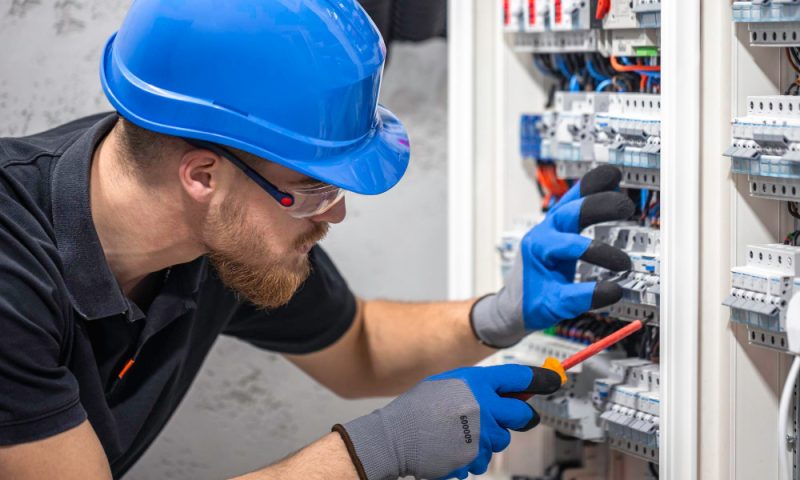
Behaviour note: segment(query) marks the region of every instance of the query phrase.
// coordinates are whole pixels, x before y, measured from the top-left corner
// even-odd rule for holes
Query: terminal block
[[[745,266],[731,268],[732,286],[730,294],[723,303],[731,309],[731,320],[769,332],[785,332],[787,304],[800,285],[798,266],[800,259],[800,247],[778,244],[747,246]]]
[[[503,16],[503,27],[506,32],[520,32],[524,30],[524,26],[526,22],[524,17],[525,13],[525,0],[502,0]]]
[[[612,1],[610,10],[602,21],[603,29],[610,33],[606,44],[602,50],[608,55],[621,56],[650,56],[657,52],[660,46],[660,1],[650,0],[636,0],[634,1]]]
[[[606,51],[608,55],[619,56],[653,56],[653,51],[657,52],[660,47],[660,29],[626,29],[611,31],[611,39],[610,46]]]
[[[570,53],[593,52],[605,52],[604,46],[606,42],[602,30],[591,30],[565,31],[548,31],[537,33],[514,33],[512,40],[513,47],[516,52],[537,53]]]
[[[608,433],[609,444],[613,447],[647,460],[654,462],[658,462],[660,403],[660,375],[659,365],[636,357],[611,361],[611,374],[606,378],[595,379],[592,398],[595,406],[603,412],[600,416]]]
[[[610,313],[619,319],[632,320],[650,318],[657,324],[660,301],[660,230],[655,228],[638,226],[619,228],[614,233],[617,237],[612,244],[617,245],[628,253],[632,262],[632,270],[623,274],[616,279],[623,290],[623,299],[618,303],[610,307]]]
[[[549,10],[549,24],[552,31],[565,31],[588,30],[599,26],[599,22],[595,18],[595,14],[597,7],[597,0],[553,0]]]
[[[596,225],[585,230],[584,235],[624,250],[632,259],[632,270],[621,274],[615,274],[599,267],[580,261],[576,271],[576,282],[613,280],[623,288],[623,297],[621,301],[605,309],[600,313],[607,313],[613,317],[628,321],[649,318],[653,324],[658,324],[660,300],[660,230],[656,228],[641,226],[633,222],[615,222]]]
[[[531,401],[542,419],[543,424],[547,425],[562,433],[585,440],[602,441],[605,437],[605,432],[592,398],[595,379],[607,376],[611,369],[610,362],[621,357],[623,352],[615,351],[605,351],[567,372],[568,381],[556,394],[549,396],[536,396]],[[546,357],[553,357],[562,361],[586,346],[580,343],[540,333],[534,333],[508,351],[504,361],[522,363],[540,366]]]
[[[659,28],[661,21],[661,0],[634,0],[632,3],[632,9],[636,16],[641,28]],[[616,2],[620,4],[625,2]]]
[[[627,246],[627,242],[624,238],[629,229],[638,227],[637,222],[608,222],[590,226],[584,230],[581,234],[591,239],[623,249]],[[577,266],[575,282],[600,281],[610,280],[613,275],[610,271],[587,262],[579,261]]]
[[[537,33],[544,32],[549,30],[550,12],[552,6],[550,1],[544,0],[525,0],[523,7],[523,31],[530,33]]]
[[[733,3],[733,18],[735,22],[748,23],[750,42],[752,46],[783,47],[800,45],[800,34],[798,30],[798,22],[800,22],[800,1],[794,0],[755,0],[751,1],[738,1]]]
[[[609,163],[619,166],[623,172],[622,186],[632,188],[641,188],[658,189],[660,182],[660,130],[661,126],[660,115],[660,96],[655,94],[621,93],[610,95],[608,113],[599,113],[595,115],[596,128],[605,132],[611,143],[607,146]]]
[[[558,117],[555,133],[555,140],[557,144],[555,154],[558,176],[565,179],[578,179],[594,167],[595,162],[595,149],[596,139],[599,133],[594,117],[598,113],[606,113],[608,109],[610,93],[564,92],[557,92],[555,100],[555,107]]]
[[[655,28],[660,28],[660,18],[661,4],[660,0],[635,0],[633,1],[612,1],[608,12],[602,22],[603,28],[607,30]]]
[[[732,159],[731,171],[735,173],[748,175],[750,194],[754,196],[783,200],[800,200],[800,96],[754,96],[748,98],[748,110],[746,116],[734,118],[732,126],[732,145],[723,153]]]
[[[542,156],[542,141],[543,133],[546,133],[548,127],[542,124],[542,115],[522,115],[520,121],[520,152],[523,159],[531,159],[536,161],[545,160]]]
[[[556,135],[558,123],[558,114],[553,111],[549,111],[542,114],[540,120],[536,126],[540,139],[540,159],[544,161],[554,161],[557,155],[557,151],[558,143],[556,139]]]

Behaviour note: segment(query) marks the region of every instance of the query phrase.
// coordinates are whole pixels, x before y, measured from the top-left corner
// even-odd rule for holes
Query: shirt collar
[[[74,308],[84,318],[91,320],[128,313],[131,321],[141,317],[141,313],[131,307],[130,300],[125,297],[107,262],[93,222],[90,200],[90,171],[95,148],[112,129],[118,118],[116,114],[110,114],[99,121],[80,136],[61,156],[56,163],[51,180],[53,226],[58,249],[63,263],[64,279]],[[181,273],[172,281],[180,280],[182,294],[196,293],[205,275],[205,262],[202,258],[175,268]]]

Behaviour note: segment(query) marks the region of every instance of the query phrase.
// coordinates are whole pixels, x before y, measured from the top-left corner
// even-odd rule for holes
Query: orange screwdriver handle
[[[567,378],[565,372],[576,365],[601,352],[643,328],[644,324],[641,320],[636,320],[622,328],[585,348],[561,362],[554,358],[548,357],[542,366],[559,374],[562,380],[562,385],[566,382]],[[505,397],[514,398],[526,401],[534,395],[527,393],[512,393],[502,395]]]

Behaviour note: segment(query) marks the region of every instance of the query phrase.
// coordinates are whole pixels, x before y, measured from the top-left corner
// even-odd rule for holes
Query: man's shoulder
[[[110,113],[106,112],[81,118],[45,131],[23,137],[0,137],[0,168],[4,168],[17,165],[29,164],[41,158],[52,158],[60,156],[72,142],[88,129]]]

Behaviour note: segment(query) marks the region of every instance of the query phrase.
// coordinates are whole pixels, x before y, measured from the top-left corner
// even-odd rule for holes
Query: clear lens
[[[295,204],[288,209],[288,213],[296,218],[306,218],[322,214],[334,207],[344,196],[346,190],[330,185],[322,185],[309,188],[298,189],[290,192],[294,198]]]

